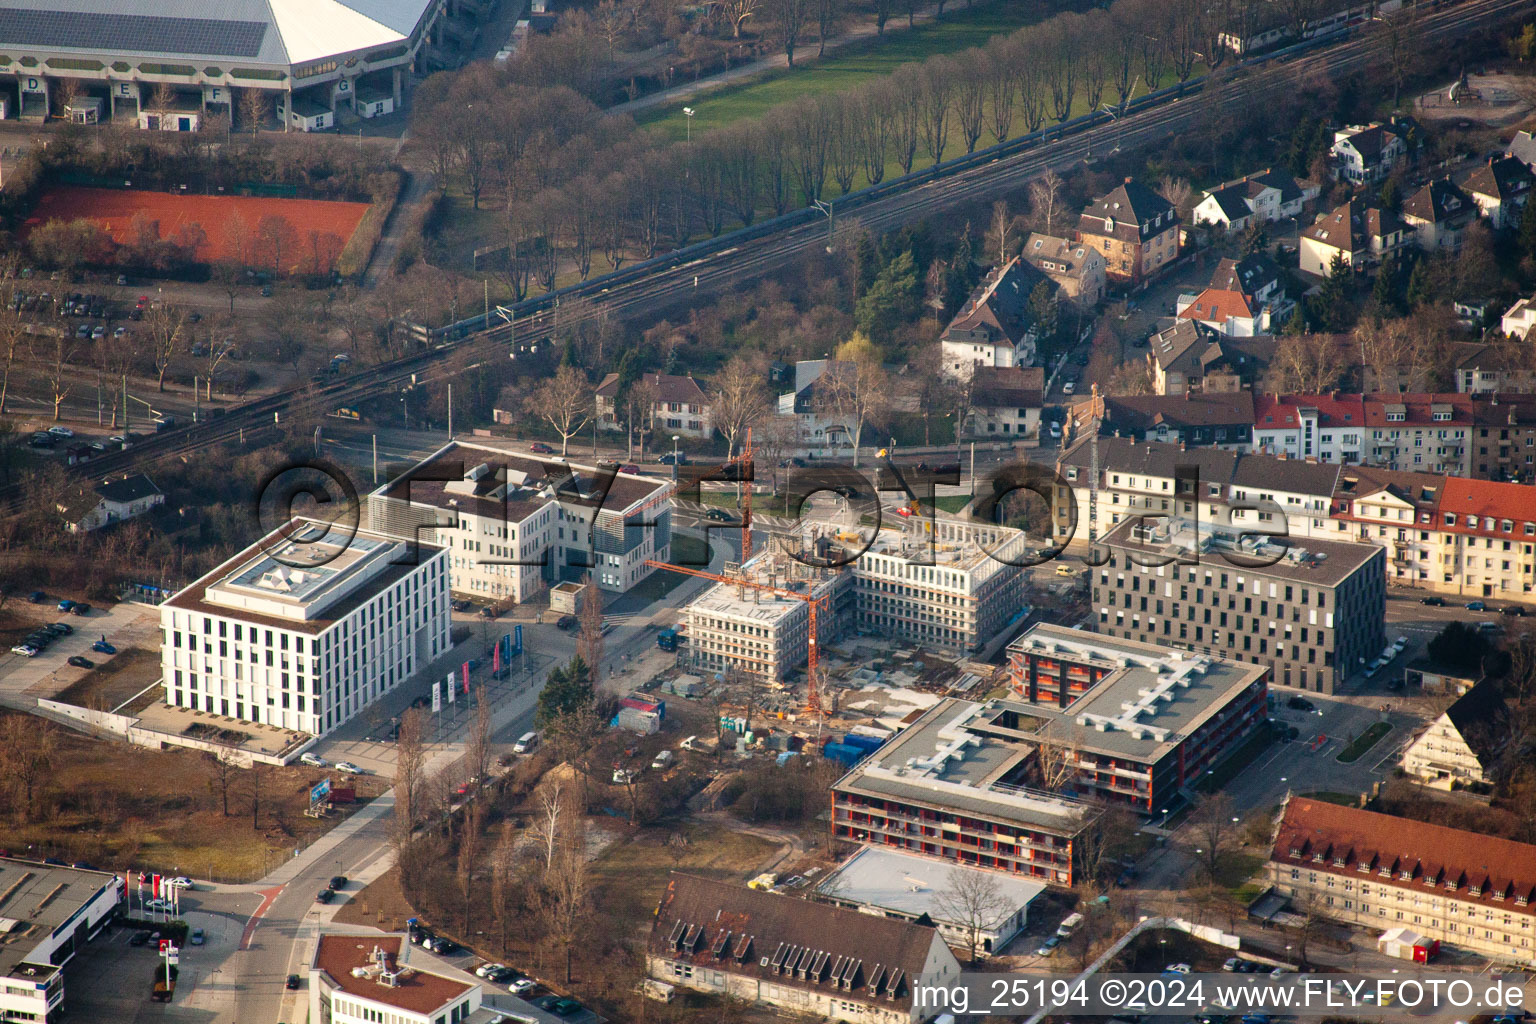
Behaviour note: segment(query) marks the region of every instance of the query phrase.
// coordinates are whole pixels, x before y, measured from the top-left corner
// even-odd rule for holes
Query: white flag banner
[[[442,693],[439,684],[434,681],[432,692],[432,711],[435,713],[440,713],[442,708]]]

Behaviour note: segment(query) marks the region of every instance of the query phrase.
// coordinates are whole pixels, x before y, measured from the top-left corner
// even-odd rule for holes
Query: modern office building
[[[707,672],[737,671],[769,682],[780,683],[807,663],[810,639],[811,601],[816,601],[818,642],[825,645],[836,639],[851,619],[854,580],[846,570],[816,568],[775,552],[766,552],[731,572],[743,582],[716,583],[689,604],[685,611],[687,641],[683,657],[695,669]],[[762,587],[773,587],[786,593],[775,593]]]
[[[913,998],[917,982],[944,984],[958,980],[961,967],[933,925],[874,915],[696,876],[672,873],[656,910],[645,950],[647,973],[659,982],[708,993],[728,995],[754,1005],[771,1006],[800,1018],[874,1024],[923,1024],[939,1012]]]
[[[166,704],[216,716],[320,735],[328,734],[377,698],[397,687],[450,648],[449,571],[446,549],[328,523],[296,519],[242,551],[161,604],[163,682]]]
[[[338,108],[346,106],[363,118],[393,109],[402,99],[403,75],[412,69],[450,4],[445,0],[224,0],[215,6],[190,0],[36,0],[0,9],[0,53],[7,57],[0,79],[0,109],[10,105],[22,119],[41,121],[51,114],[87,123],[120,119],[151,130],[196,131],[208,111],[246,113],[246,103],[277,116],[286,129],[307,130],[335,128]]]
[[[669,561],[673,483],[664,479],[618,472],[617,465],[591,466],[484,445],[453,441],[368,496],[369,527],[399,538],[417,538],[443,546],[448,552],[453,593],[477,600],[519,603],[531,600],[555,583],[585,581],[589,574],[602,590],[622,594],[654,571],[645,560]]]
[[[1498,837],[1292,796],[1282,810],[1266,873],[1277,893],[1289,897],[1294,909],[1375,931],[1402,927],[1500,963],[1532,964],[1536,922],[1531,900],[1536,896],[1536,847]]]
[[[1179,798],[1177,794],[1247,740],[1266,720],[1269,671],[1266,667],[1048,624],[1036,625],[1008,646],[1010,681],[1018,700],[988,702],[972,731],[1041,744],[1062,768],[1055,785],[1102,800],[1127,803],[1143,814],[1157,813]]]
[[[123,879],[111,873],[8,858],[0,859],[0,920],[5,922],[5,939],[0,944],[0,1020],[46,1024],[64,1019],[66,1008],[64,966],[114,918],[125,894]]]
[[[1001,706],[996,702],[982,704],[950,698],[941,701],[837,781],[832,788],[832,837],[836,840],[880,847],[1017,875],[1052,886],[1071,887],[1078,876],[1074,845],[1099,815],[1093,804],[1038,788],[1037,742],[1021,742],[1021,737],[1002,738],[984,731]]]
[[[1269,667],[1273,684],[1328,694],[1380,654],[1385,646],[1385,551],[1378,546],[1332,541],[1281,541],[1212,524],[1171,517],[1125,520],[1101,540],[1108,560],[1092,570],[1092,600],[1097,632]]]
[[[368,935],[320,934],[309,964],[309,1019],[337,1024],[477,1024],[493,1015],[474,1016],[482,1005],[482,985],[463,981],[407,964],[413,947],[400,935],[374,934]]]

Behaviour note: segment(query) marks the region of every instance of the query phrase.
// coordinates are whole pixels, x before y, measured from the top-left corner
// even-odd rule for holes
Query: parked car
[[[191,945],[203,945],[205,941],[205,933],[203,928],[193,928],[189,934],[188,940]]]
[[[512,994],[522,996],[532,991],[537,987],[537,983],[531,978],[522,978],[511,983],[508,987],[508,991]]]
[[[173,909],[170,901],[163,899],[152,899],[145,902],[142,907],[146,910],[157,912],[169,912]]]
[[[109,655],[115,654],[116,650],[115,646],[104,640],[100,640],[92,644],[92,650],[98,653]]]
[[[735,517],[724,509],[716,508],[709,508],[705,514],[705,518],[711,521],[733,523],[739,522]]]
[[[28,658],[36,656],[39,652],[37,648],[31,646],[26,644],[19,644],[11,648],[12,653]]]
[[[1464,609],[1479,612],[1486,610],[1486,603],[1480,600],[1465,602]]]
[[[1315,707],[1313,703],[1305,698],[1298,696],[1291,696],[1286,703],[1288,708],[1295,710],[1308,712],[1313,711]]]
[[[89,603],[81,602],[77,602],[71,607],[70,612],[78,616],[86,616],[91,612],[92,607]]]
[[[1047,957],[1053,956],[1060,945],[1062,940],[1058,936],[1052,935],[1046,939],[1036,951],[1036,956]]]
[[[306,752],[300,755],[300,762],[310,766],[323,768],[327,766],[326,760],[318,755],[310,752]]]
[[[549,445],[542,442],[535,442],[529,445],[529,451],[538,454],[554,454],[554,449]]]
[[[348,761],[338,761],[335,766],[337,771],[347,774],[360,775],[365,774],[363,769]]]
[[[579,625],[579,619],[574,615],[567,614],[561,616],[555,623],[556,627],[563,631],[568,631],[575,628]]]
[[[330,904],[335,898],[336,894],[334,890],[327,888],[319,891],[316,897],[316,901],[322,904]]]
[[[1518,605],[1508,605],[1501,609],[1501,614],[1506,616],[1525,617],[1528,613],[1525,607]]]
[[[1186,963],[1176,963],[1165,966],[1165,973],[1180,974],[1188,974],[1192,973],[1192,968],[1190,964]]]
[[[59,601],[56,608],[60,611],[67,612],[71,611],[75,605],[74,601],[66,598]]]
[[[506,966],[491,962],[487,962],[476,967],[474,971],[475,975],[482,978],[488,978],[493,972]]]
[[[286,990],[296,990],[300,988],[301,980],[299,975],[295,974],[289,974],[286,979],[285,986]]]
[[[57,631],[61,635],[71,635],[74,631],[74,627],[65,622],[56,622],[51,624],[46,628]]]
[[[348,878],[342,875],[332,876],[329,883],[329,887],[333,890],[339,891],[344,889],[348,883]]]
[[[173,888],[182,889],[190,889],[194,887],[193,881],[188,876],[176,876],[163,883]]]
[[[140,930],[134,932],[128,940],[129,946],[140,947],[147,945],[150,940],[150,933],[147,931]]]
[[[94,663],[88,659],[82,656],[76,655],[68,658],[67,663],[71,666],[83,669],[90,669],[94,668]]]

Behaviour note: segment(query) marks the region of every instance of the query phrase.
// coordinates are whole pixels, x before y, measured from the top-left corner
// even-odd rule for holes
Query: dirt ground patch
[[[406,900],[400,888],[398,869],[393,867],[365,887],[340,907],[334,918],[335,924],[376,927],[386,931],[403,931],[409,918],[415,916],[415,912]]]
[[[114,710],[160,679],[162,663],[158,653],[137,649],[133,649],[110,656],[89,655],[96,661],[96,668],[83,671],[82,676],[53,699],[81,707],[102,710]],[[148,699],[154,698],[152,691]]]
[[[46,189],[24,227],[24,232],[53,220],[91,219],[101,224],[119,245],[134,242],[134,216],[141,213],[157,223],[160,239],[172,239],[192,224],[199,226],[207,239],[194,250],[194,259],[202,263],[226,259],[249,263],[274,263],[271,253],[260,259],[262,247],[271,245],[260,226],[265,218],[274,216],[286,222],[291,232],[278,256],[285,265],[284,272],[297,268],[316,273],[328,273],[368,209],[370,204],[334,201],[236,196],[175,195],[167,193],[69,186]],[[310,242],[311,237],[325,242],[318,268]],[[237,239],[236,215],[248,237],[244,242]]]
[[[670,871],[677,870],[710,877],[745,881],[776,854],[780,846],[765,839],[711,823],[684,822],[676,826],[645,829],[609,846],[593,863],[593,877],[600,894],[597,902],[619,918],[638,919],[648,917],[656,906]]]
[[[1453,101],[1449,82],[1438,90],[1420,95],[1415,102],[1414,115],[1420,119],[1432,121],[1462,120],[1494,127],[1506,127],[1517,123],[1531,115],[1533,108],[1528,98],[1536,89],[1536,81],[1530,77],[1501,74],[1479,75],[1468,75],[1468,89],[1457,89],[1457,98]]]
[[[5,808],[13,817],[5,840],[9,849],[112,869],[137,868],[192,875],[217,881],[240,882],[256,879],[342,820],[341,812],[321,821],[304,816],[310,786],[324,774],[320,770],[295,767],[233,770],[228,783],[228,816],[224,816],[224,797],[216,764],[203,753],[186,749],[158,751],[80,734],[36,720],[39,728],[49,730],[55,742],[50,771],[39,791],[31,823],[26,821],[19,794],[6,792]],[[360,778],[359,785],[372,785],[358,796],[375,796],[382,783]],[[257,827],[253,827],[252,798],[257,802]]]

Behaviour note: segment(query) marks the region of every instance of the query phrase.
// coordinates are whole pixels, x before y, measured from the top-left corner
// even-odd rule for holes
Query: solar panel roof
[[[264,22],[93,12],[0,7],[0,41],[13,45],[75,50],[258,58],[269,25]]]

